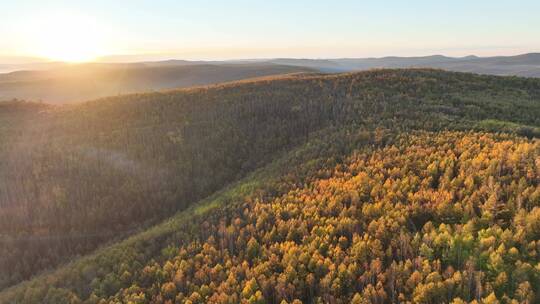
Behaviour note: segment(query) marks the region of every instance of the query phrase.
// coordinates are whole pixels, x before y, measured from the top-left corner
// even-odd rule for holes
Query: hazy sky
[[[222,59],[275,57],[361,57],[394,55],[403,56],[437,54],[456,56],[472,54],[487,56],[492,55],[504,55],[540,51],[540,0],[491,1],[465,0],[443,1],[410,1],[287,0],[169,1],[163,0],[141,1],[84,1],[0,0],[0,56],[34,56],[61,59],[68,53],[79,53],[90,56],[135,54],[131,59],[149,58]]]

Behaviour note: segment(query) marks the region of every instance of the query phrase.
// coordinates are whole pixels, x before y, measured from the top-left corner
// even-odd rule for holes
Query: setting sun
[[[32,55],[57,61],[74,62],[80,62],[91,61],[107,53],[107,46],[105,41],[104,32],[96,21],[88,17],[72,13],[56,13],[43,16],[38,16],[30,22],[27,33],[27,52]]]

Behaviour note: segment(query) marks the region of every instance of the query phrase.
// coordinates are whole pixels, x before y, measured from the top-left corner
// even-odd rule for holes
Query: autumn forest
[[[15,100],[0,103],[0,303],[138,303],[356,303],[540,303],[540,79],[492,76],[427,69],[386,69],[342,74],[296,73],[194,88],[108,97],[86,102],[61,106]]]

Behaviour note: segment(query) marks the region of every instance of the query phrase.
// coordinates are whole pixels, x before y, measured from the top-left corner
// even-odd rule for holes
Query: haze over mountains
[[[540,53],[531,53],[514,56],[482,57],[473,56],[459,57],[457,58],[438,55],[419,57],[385,57],[381,58],[347,59],[312,60],[306,59],[280,59],[272,60],[273,63],[290,65],[308,67],[320,70],[324,72],[336,72],[357,71],[375,68],[398,68],[423,67],[438,68],[451,71],[479,73],[480,74],[503,75],[510,75],[528,77],[540,77]]]
[[[201,64],[179,61],[169,62],[121,64],[87,64],[63,66],[45,71],[23,71],[0,75],[0,100],[20,99],[32,101],[41,101],[49,103],[65,103],[76,102],[114,95],[197,86],[271,75],[314,71],[307,68],[297,66],[293,67],[280,65],[260,63],[248,64]]]
[[[73,65],[60,62],[33,62],[20,65],[0,65],[0,71],[25,70],[0,74],[0,100],[18,99],[51,103],[67,103],[76,102],[114,95],[205,85],[263,76],[293,73],[320,72],[329,73],[358,71],[379,68],[405,68],[416,67],[441,69],[450,71],[469,72],[482,74],[533,77],[540,77],[540,52],[513,56],[482,57],[470,56],[456,58],[439,55],[419,57],[400,57],[324,59],[300,59],[282,58],[262,60],[214,61],[199,61],[171,60],[152,62],[122,63],[90,63]]]

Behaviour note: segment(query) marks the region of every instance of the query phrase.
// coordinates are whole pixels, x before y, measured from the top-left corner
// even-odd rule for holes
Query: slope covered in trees
[[[415,131],[406,134],[379,129],[374,131],[339,132],[323,135],[229,189],[151,230],[68,266],[50,275],[43,276],[0,294],[0,301],[27,303],[238,303],[373,303],[397,302],[432,303],[474,301],[488,303],[537,302],[540,282],[540,184],[540,142],[514,136],[472,132],[435,132]]]
[[[122,96],[66,107],[49,107],[41,105],[12,103],[4,106],[17,114],[0,116],[1,133],[7,140],[0,142],[2,188],[0,192],[0,213],[2,286],[6,287],[76,255],[88,252],[100,244],[123,237],[189,206],[273,160],[295,146],[316,142],[309,156],[298,155],[289,173],[299,191],[310,191],[301,185],[314,181],[318,173],[300,168],[316,166],[310,159],[325,156],[320,169],[334,172],[330,164],[344,166],[353,150],[364,149],[363,141],[374,142],[379,149],[387,149],[386,136],[395,141],[413,130],[439,131],[444,129],[465,130],[503,131],[531,138],[538,136],[540,109],[540,81],[531,79],[490,77],[428,70],[384,70],[361,73],[329,76],[305,75],[170,92]],[[115,270],[92,259],[89,271],[67,267],[56,277],[57,282],[33,288],[35,295],[51,292],[51,303],[56,296],[75,294],[79,299],[114,296],[122,286],[141,283],[132,278],[120,285]],[[208,237],[197,224],[169,232],[176,235],[173,241],[157,232],[143,242],[130,243],[120,251],[134,254],[128,257],[116,251],[107,251],[107,260],[145,265],[169,249],[167,257],[172,261],[180,244],[205,243]],[[421,230],[427,222],[441,224],[430,217],[435,211],[421,207],[417,212],[428,210],[427,214],[410,215],[416,229]],[[421,132],[419,141],[442,140],[440,135]],[[28,285],[24,284],[3,295],[20,297]],[[300,245],[305,233],[312,234],[310,230],[300,230],[295,240]],[[526,187],[538,187],[534,177],[524,181]],[[231,259],[244,259],[244,254],[230,250]],[[505,213],[513,220],[522,206]],[[266,197],[287,189],[277,185]],[[407,139],[403,141],[396,149],[409,149]],[[441,187],[440,177],[430,185],[435,189]],[[181,291],[184,296],[191,295],[193,286]],[[509,142],[524,142],[524,138],[510,137]],[[450,138],[469,133],[444,133]],[[537,153],[536,141],[530,141],[532,152]],[[149,293],[144,297],[158,299],[157,293]],[[507,296],[514,297],[514,289],[507,291]],[[300,292],[293,297],[307,300]],[[231,206],[244,202],[241,196]],[[283,169],[271,174],[281,177]],[[461,222],[454,217],[448,225]],[[411,190],[401,190],[406,198]],[[292,295],[278,299],[293,300]],[[386,184],[386,179],[372,182]],[[225,214],[234,211],[218,209]],[[534,260],[522,258],[533,265]],[[491,141],[503,141],[498,136]],[[506,203],[507,195],[499,199]],[[127,270],[132,274],[140,269]],[[304,171],[306,176],[295,176]],[[349,295],[338,298],[345,301]],[[181,258],[193,258],[190,254]]]

